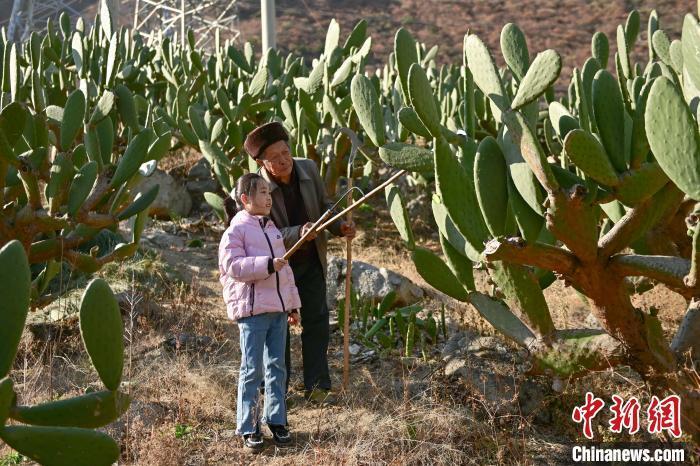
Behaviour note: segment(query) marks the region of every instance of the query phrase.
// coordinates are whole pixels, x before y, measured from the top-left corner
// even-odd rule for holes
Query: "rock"
[[[186,188],[176,182],[174,178],[160,169],[156,169],[154,173],[149,177],[142,180],[136,187],[136,191],[144,193],[156,184],[160,186],[158,194],[156,199],[151,206],[149,210],[150,215],[160,218],[168,219],[173,216],[184,217],[188,215],[192,207],[192,200]]]
[[[360,345],[356,344],[351,344],[348,349],[348,352],[352,355],[354,356],[358,354],[362,349],[362,348]]]
[[[602,327],[595,316],[591,313],[590,312],[584,321],[584,326],[585,328],[598,329],[602,329]]]
[[[188,181],[201,180],[213,179],[211,170],[209,162],[203,157],[190,168],[187,177]]]
[[[397,296],[396,305],[403,306],[415,303],[424,297],[424,290],[404,276],[385,268],[381,268],[359,261],[353,261],[352,274],[353,290],[359,294],[360,298],[379,301],[391,291],[395,291]],[[333,309],[337,306],[337,301],[344,298],[345,286],[346,260],[338,257],[331,256],[328,260],[327,289],[327,296],[329,308]]]

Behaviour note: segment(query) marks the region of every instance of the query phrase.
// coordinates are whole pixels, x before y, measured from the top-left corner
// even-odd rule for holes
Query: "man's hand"
[[[302,237],[313,227],[313,223],[309,222],[302,226],[300,233],[301,237]],[[314,240],[317,236],[317,232],[313,232],[307,237],[307,241]]]
[[[273,267],[276,272],[279,272],[284,266],[288,264],[288,261],[282,258],[274,258],[273,261]]]
[[[352,239],[356,236],[356,226],[354,222],[342,221],[340,225],[341,235],[347,238]]]
[[[298,325],[300,320],[300,317],[298,311],[294,310],[288,314],[288,324],[294,326]]]

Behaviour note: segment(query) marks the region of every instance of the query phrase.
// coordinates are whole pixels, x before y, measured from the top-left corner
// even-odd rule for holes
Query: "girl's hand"
[[[288,324],[294,326],[298,325],[300,319],[298,311],[294,311],[288,314]]]
[[[288,261],[282,258],[274,258],[273,261],[273,267],[276,272],[280,271],[284,266],[288,264]]]

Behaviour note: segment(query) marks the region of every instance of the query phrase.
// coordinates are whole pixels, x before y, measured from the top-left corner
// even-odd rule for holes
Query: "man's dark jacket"
[[[294,168],[299,185],[302,199],[310,222],[315,222],[328,209],[332,207],[334,203],[327,195],[316,164],[313,160],[304,158],[293,158]],[[285,247],[289,250],[300,238],[301,225],[290,226],[285,207],[284,198],[282,191],[277,184],[270,176],[264,167],[261,167],[259,174],[270,184],[272,199],[271,217],[283,235]],[[315,240],[315,244],[325,277],[327,268],[327,237],[325,232],[320,232]],[[341,236],[340,225],[340,219],[332,224],[328,229],[334,235]]]

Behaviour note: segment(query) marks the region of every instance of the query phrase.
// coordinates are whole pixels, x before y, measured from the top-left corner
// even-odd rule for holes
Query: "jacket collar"
[[[295,173],[297,177],[300,182],[305,181],[312,181],[311,175],[305,169],[302,164],[298,163],[299,158],[293,158],[293,164]],[[272,178],[264,167],[260,167],[258,172],[270,185],[272,192],[280,186],[272,179]]]
[[[236,214],[233,219],[232,224],[236,223],[241,224],[259,225],[264,228],[270,220],[270,216],[261,216],[253,215],[249,213],[243,209]]]

